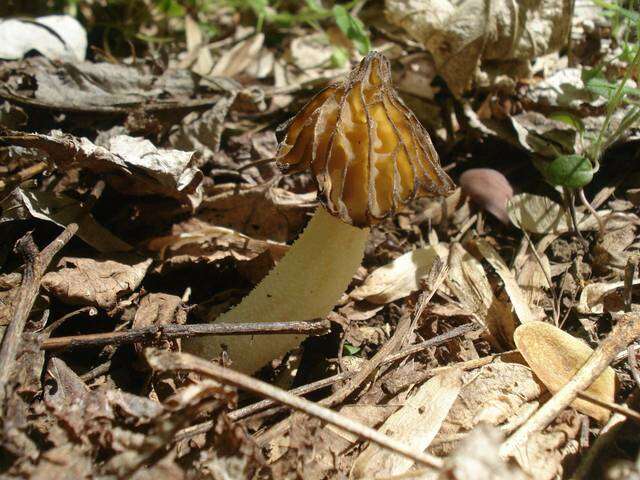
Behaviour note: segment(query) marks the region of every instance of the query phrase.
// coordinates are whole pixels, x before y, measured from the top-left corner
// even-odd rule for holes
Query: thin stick
[[[404,357],[417,353],[430,347],[439,345],[452,339],[477,329],[479,325],[472,323],[468,323],[455,328],[450,331],[404,349],[387,357],[381,364],[386,364],[399,360]],[[329,386],[353,376],[355,372],[342,372],[340,373],[290,390],[289,393],[296,395],[304,395],[321,389]],[[227,416],[232,420],[237,421],[272,407],[277,403],[267,399],[230,412]],[[184,429],[176,435],[175,441],[177,441],[194,436],[207,431],[214,426],[214,421],[207,421]]]
[[[328,423],[389,450],[418,462],[423,465],[439,469],[443,467],[443,462],[440,458],[409,448],[404,444],[380,432],[348,418],[331,410],[249,376],[190,355],[163,351],[149,356],[148,360],[152,368],[160,371],[165,370],[173,370],[194,371],[212,378],[222,383],[251,392],[270,399]]]
[[[136,342],[146,342],[179,338],[213,335],[217,336],[234,335],[300,334],[311,335],[320,335],[326,333],[330,330],[330,324],[327,320],[312,321],[248,323],[232,324],[224,323],[180,325],[176,324],[154,325],[122,331],[73,336],[51,338],[44,340],[41,344],[41,350],[55,350],[92,347],[108,345],[117,345]]]
[[[17,295],[17,300],[11,314],[11,321],[6,330],[0,349],[0,400],[4,399],[7,392],[6,388],[13,366],[20,341],[31,310],[39,292],[41,279],[53,258],[74,235],[78,228],[76,224],[71,224],[52,242],[41,253],[34,242],[30,231],[16,243],[16,250],[25,258],[25,265],[22,282]]]
[[[576,373],[571,380],[564,385],[560,390],[503,443],[500,449],[500,456],[505,457],[512,456],[515,451],[526,442],[530,435],[541,430],[554,420],[559,414],[575,400],[579,392],[586,390],[604,371],[614,359],[617,353],[624,349],[640,335],[640,315],[634,312],[616,315],[618,322],[612,331],[600,344],[586,362]]]
[[[606,233],[605,226],[602,220],[595,209],[592,206],[586,197],[583,188],[579,188],[578,191],[581,202],[594,217],[598,223],[599,231],[601,238]]]
[[[610,402],[605,401],[598,398],[592,395],[587,392],[578,392],[577,397],[588,401],[592,403],[607,409],[613,412],[623,415],[628,418],[640,424],[640,413],[625,406]]]

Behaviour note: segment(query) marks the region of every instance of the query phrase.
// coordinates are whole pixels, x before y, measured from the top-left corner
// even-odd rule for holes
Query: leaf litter
[[[2,478],[405,478],[507,479],[516,478],[611,478],[623,468],[628,479],[638,475],[637,392],[638,256],[640,172],[635,169],[640,139],[636,2],[574,2],[551,0],[529,5],[495,1],[370,0],[362,2],[232,2],[211,10],[208,0],[191,10],[174,1],[135,0],[130,7],[145,14],[127,16],[117,2],[93,2],[50,12],[10,3],[0,22],[0,326],[1,336],[0,442]],[[390,58],[395,86],[428,131],[446,169],[459,187],[448,198],[419,198],[371,229],[362,265],[330,316],[331,332],[307,337],[299,348],[269,362],[253,377],[233,377],[234,355],[204,360],[181,353],[183,340],[162,335],[173,324],[196,330],[238,302],[277,265],[308,222],[318,203],[311,175],[282,176],[274,164],[281,125],[322,88],[345,75],[372,46]],[[43,350],[46,339],[71,336],[86,340],[105,334],[107,341],[70,350]],[[111,340],[134,329],[154,329],[155,334],[129,344]],[[105,18],[120,18],[108,34],[101,34]],[[617,449],[601,449],[605,439]],[[256,340],[271,341],[262,330]]]

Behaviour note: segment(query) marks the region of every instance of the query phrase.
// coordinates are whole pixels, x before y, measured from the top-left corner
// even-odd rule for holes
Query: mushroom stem
[[[369,229],[350,226],[319,206],[307,227],[278,265],[234,308],[220,316],[216,321],[228,323],[288,321],[302,321],[326,317],[341,298],[362,261]],[[184,343],[186,350],[206,358],[217,357],[225,347],[233,361],[232,368],[251,374],[270,361],[298,346],[303,339],[303,335],[284,334],[265,337],[255,336],[203,337],[191,339]]]

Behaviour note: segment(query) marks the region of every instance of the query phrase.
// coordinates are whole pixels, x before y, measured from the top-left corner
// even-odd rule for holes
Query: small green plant
[[[542,172],[549,183],[568,189],[579,189],[590,183],[598,170],[601,157],[606,149],[623,135],[626,131],[640,120],[640,89],[629,85],[632,74],[640,72],[640,46],[628,42],[631,34],[640,38],[640,13],[626,9],[619,5],[599,0],[592,1],[602,7],[609,17],[615,16],[614,29],[621,29],[624,22],[622,43],[623,47],[619,59],[627,63],[625,74],[621,79],[611,80],[605,76],[605,65],[583,70],[582,79],[586,89],[596,98],[604,98],[606,102],[606,113],[600,129],[595,135],[587,133],[581,120],[568,114],[555,117],[570,125],[578,131],[582,144],[586,145],[582,152],[568,155],[559,155],[551,162],[542,166]],[[621,108],[626,108],[626,113],[612,132],[611,125],[614,114]]]

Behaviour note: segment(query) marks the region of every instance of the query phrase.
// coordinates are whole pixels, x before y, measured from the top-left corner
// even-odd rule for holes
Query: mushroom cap
[[[328,86],[307,103],[286,125],[286,135],[276,154],[277,166],[285,173],[300,172],[310,167],[318,187],[319,198],[328,211],[348,224],[363,227],[377,223],[418,196],[448,196],[454,189],[454,184],[441,167],[439,159],[428,134],[412,112],[401,100],[392,87],[389,61],[377,51],[366,56],[358,66],[353,69],[347,79]]]

